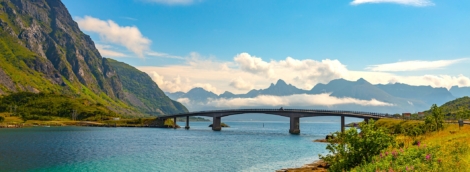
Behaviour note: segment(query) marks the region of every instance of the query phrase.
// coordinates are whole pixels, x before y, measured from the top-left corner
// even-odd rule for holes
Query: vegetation
[[[100,103],[94,103],[88,100],[89,99],[68,97],[63,95],[48,93],[39,93],[21,92],[19,93],[14,93],[0,98],[0,112],[10,112],[12,116],[20,117],[23,121],[32,120],[39,120],[43,121],[48,120],[52,120],[56,117],[59,117],[71,119],[74,111],[77,113],[76,120],[106,120],[113,117],[119,117],[121,116]]]
[[[430,114],[426,116],[425,121],[406,121],[391,119],[382,119],[377,122],[361,123],[361,134],[354,128],[347,130],[343,133],[339,132],[334,133],[334,139],[330,139],[327,148],[331,154],[324,156],[320,155],[320,158],[331,165],[329,170],[334,171],[438,171],[447,171],[452,170],[448,164],[452,164],[463,168],[462,163],[468,165],[470,158],[468,154],[469,147],[466,143],[470,137],[470,133],[463,133],[458,137],[448,137],[443,139],[448,139],[446,143],[442,143],[442,137],[437,143],[430,138],[438,139],[433,135],[440,135],[444,129],[444,115],[441,108],[434,105],[429,110]],[[455,160],[444,165],[444,158]],[[421,145],[429,140],[428,146]],[[456,131],[450,131],[450,133],[455,135]],[[439,145],[447,145],[445,149]],[[467,158],[460,158],[462,156]]]
[[[71,102],[81,102],[72,104],[84,104],[91,105],[88,110],[83,107],[72,107],[80,110],[79,119],[91,119],[98,115],[100,121],[101,116],[113,116],[117,115],[136,118],[154,115],[188,112],[183,105],[168,99],[148,75],[126,64],[122,63],[120,71],[116,71],[107,59],[101,57],[89,36],[84,34],[73,21],[66,9],[60,1],[40,1],[36,2],[22,1],[0,0],[0,96],[20,92],[44,93],[57,102],[67,104],[62,106],[69,107],[68,102],[63,100],[58,100],[59,95],[72,99]],[[67,111],[46,109],[41,108],[50,108],[54,105],[36,106],[33,101],[33,105],[25,106],[21,105],[19,113],[14,115],[21,115],[26,120],[38,119],[43,120],[52,119],[53,116],[60,117],[65,113],[71,114]],[[62,23],[61,27],[51,27],[56,22]],[[49,8],[53,4],[53,9]],[[27,109],[31,107],[35,109]]]
[[[167,114],[172,114],[188,112],[188,110],[183,105],[178,102],[172,100],[166,96],[162,90],[160,90],[156,83],[145,73],[125,63],[110,59],[106,59],[109,63],[116,71],[119,76],[123,86],[124,91],[128,94],[132,94],[136,98],[129,99],[128,102],[138,108],[139,110],[148,114],[158,115]]]
[[[367,163],[371,162],[374,155],[379,154],[383,150],[394,144],[394,137],[388,134],[385,128],[375,126],[373,119],[368,123],[364,123],[360,124],[361,130],[361,134],[354,128],[347,130],[343,133],[341,132],[337,132],[332,135],[334,139],[330,139],[327,148],[331,154],[324,156],[320,155],[321,159],[331,164],[329,170],[336,171],[347,171],[356,166],[362,163]]]
[[[466,96],[465,97],[459,98],[457,99],[446,103],[441,106],[442,113],[445,114],[445,118],[449,120],[452,119],[470,119],[470,97]]]
[[[437,131],[425,134],[420,136],[420,140],[414,145],[400,147],[393,147],[385,150],[372,158],[372,163],[365,163],[358,166],[350,171],[468,171],[468,167],[470,164],[470,146],[466,143],[470,143],[470,126],[465,126],[460,129],[457,125],[450,125],[442,131]]]

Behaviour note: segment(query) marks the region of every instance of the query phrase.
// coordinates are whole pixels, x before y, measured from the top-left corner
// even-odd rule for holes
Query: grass
[[[398,135],[397,142],[401,142],[405,140],[413,139],[417,141],[415,145],[411,144],[406,144],[399,148],[391,148],[385,151],[380,155],[375,156],[373,162],[371,163],[361,165],[353,169],[352,171],[470,171],[470,147],[468,143],[470,143],[470,125],[459,128],[457,124],[447,124],[445,130],[427,133],[414,138],[402,135]],[[382,121],[382,124],[386,124],[391,126],[397,123],[403,123],[398,121]]]

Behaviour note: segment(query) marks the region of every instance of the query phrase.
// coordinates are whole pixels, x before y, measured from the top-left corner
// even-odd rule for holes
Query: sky
[[[429,85],[435,87],[470,86],[470,9],[470,1],[452,0],[300,0],[293,1],[281,0],[145,0],[62,0],[83,32],[91,36],[102,56],[127,63],[149,74],[162,90],[168,92],[187,91],[195,87],[200,87],[218,94],[228,91],[235,93],[245,93],[252,89],[263,89],[280,79],[300,88],[309,90],[318,83],[327,83],[334,79],[343,78],[349,80],[356,80],[363,78],[374,84],[403,83],[414,85]]]

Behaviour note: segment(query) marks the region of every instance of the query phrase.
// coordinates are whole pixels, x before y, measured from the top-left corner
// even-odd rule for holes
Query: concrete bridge
[[[221,131],[221,118],[226,116],[242,114],[253,113],[268,114],[282,116],[290,118],[290,126],[289,133],[294,134],[300,134],[299,123],[299,119],[303,117],[331,116],[337,116],[341,117],[341,130],[343,133],[345,126],[345,117],[363,118],[366,122],[370,119],[392,118],[391,114],[375,113],[369,112],[347,111],[321,110],[299,109],[237,109],[222,110],[203,111],[184,113],[168,115],[158,117],[157,121],[160,126],[163,126],[165,120],[173,118],[175,122],[177,117],[186,117],[186,124],[185,129],[189,129],[189,116],[200,116],[213,117],[213,121],[212,130],[217,131]],[[176,122],[174,126],[176,128]]]

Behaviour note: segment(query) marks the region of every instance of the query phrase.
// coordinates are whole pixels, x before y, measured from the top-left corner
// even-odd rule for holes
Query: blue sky
[[[300,0],[293,1],[281,0],[133,0],[79,0],[63,0],[69,11],[84,32],[90,35],[98,46],[102,55],[128,63],[146,72],[166,91],[186,91],[191,88],[197,86],[220,93],[226,90],[241,92],[254,88],[263,88],[278,79],[283,79],[299,87],[308,89],[317,83],[325,83],[332,79],[343,78],[354,80],[362,77],[373,83],[389,83],[400,82],[415,85],[430,85],[436,87],[449,87],[453,85],[470,86],[469,76],[470,36],[470,1],[452,0]],[[291,57],[293,61],[288,62],[287,57]]]

